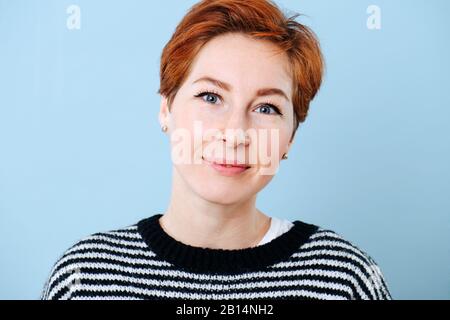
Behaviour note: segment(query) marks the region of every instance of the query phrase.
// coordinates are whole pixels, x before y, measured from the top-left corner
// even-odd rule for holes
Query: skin
[[[173,138],[174,132],[184,129],[193,140],[195,121],[202,121],[202,138],[193,144],[189,156],[191,163],[173,163],[171,199],[167,209],[160,221],[161,226],[170,236],[188,245],[205,248],[234,250],[256,246],[270,227],[270,217],[256,208],[257,193],[270,182],[274,175],[262,175],[258,170],[262,165],[259,161],[250,168],[240,175],[231,177],[220,174],[201,158],[238,159],[240,163],[248,163],[248,154],[261,146],[253,139],[240,134],[230,134],[212,139],[205,138],[204,134],[206,130],[215,129],[223,132],[227,129],[278,129],[278,148],[271,148],[270,139],[257,135],[257,139],[266,139],[267,145],[265,152],[280,161],[283,154],[288,152],[292,144],[292,138],[294,115],[292,101],[292,77],[289,71],[289,61],[285,53],[273,53],[278,48],[273,44],[264,40],[257,40],[240,33],[229,33],[212,38],[195,57],[188,76],[179,89],[170,107],[165,96],[161,96],[159,119],[161,126],[166,125],[168,129],[165,134]],[[286,94],[287,99],[279,95],[256,96],[257,90],[263,88],[279,88]],[[230,88],[226,90],[206,81],[194,82],[205,75],[229,84]],[[217,150],[222,150],[223,154],[218,156],[209,154],[205,151],[208,147]],[[268,102],[277,106],[283,115],[278,115]],[[212,90],[213,94],[195,97],[199,93]],[[177,144],[171,140],[172,151]]]

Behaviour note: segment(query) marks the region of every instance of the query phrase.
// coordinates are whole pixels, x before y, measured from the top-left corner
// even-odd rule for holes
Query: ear
[[[168,104],[168,100],[166,96],[162,95],[161,96],[160,108],[159,115],[159,122],[161,127],[164,125],[169,126],[170,118],[170,113]]]

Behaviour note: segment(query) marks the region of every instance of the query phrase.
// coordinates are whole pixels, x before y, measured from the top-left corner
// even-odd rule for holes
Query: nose
[[[225,142],[226,146],[232,148],[234,148],[240,145],[247,146],[250,144],[250,138],[246,132],[242,129],[238,128],[239,129],[227,129],[223,135],[222,136],[222,141]]]
[[[222,140],[226,143],[227,147],[236,147],[240,145],[248,146],[250,142],[250,138],[247,132],[247,121],[245,115],[242,111],[236,110],[238,111],[232,111],[226,122],[226,124],[222,130],[223,134],[222,135]]]

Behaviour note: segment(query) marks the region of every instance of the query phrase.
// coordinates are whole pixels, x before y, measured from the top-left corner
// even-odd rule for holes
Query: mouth
[[[210,166],[219,173],[226,176],[235,176],[241,174],[246,171],[252,166],[244,164],[239,164],[236,162],[231,162],[215,160],[208,160],[203,157],[202,156],[203,161]]]

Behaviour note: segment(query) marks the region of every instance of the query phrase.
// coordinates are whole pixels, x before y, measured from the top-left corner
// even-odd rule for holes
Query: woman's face
[[[267,41],[253,39],[243,34],[231,33],[213,38],[201,49],[192,63],[190,74],[179,89],[174,98],[169,112],[166,97],[161,98],[160,124],[169,126],[167,132],[171,137],[172,158],[179,181],[174,183],[183,183],[192,191],[205,200],[216,203],[225,204],[237,203],[250,199],[268,183],[276,172],[283,154],[288,152],[293,131],[292,81],[288,59],[285,53],[274,53],[279,48]],[[226,167],[220,164],[240,164],[245,167]]]

